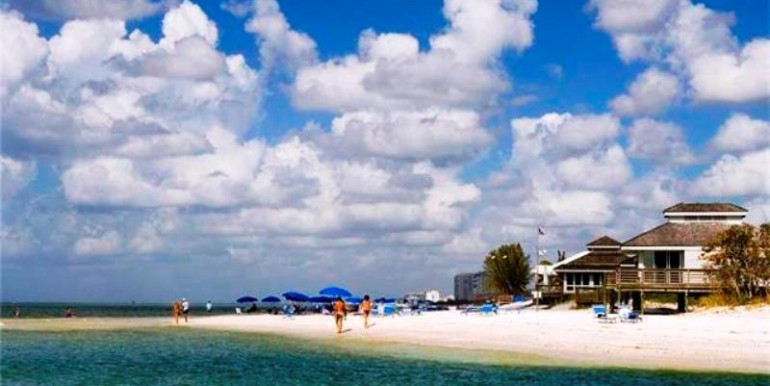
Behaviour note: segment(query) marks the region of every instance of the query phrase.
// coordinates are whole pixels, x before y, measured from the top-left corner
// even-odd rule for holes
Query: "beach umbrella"
[[[235,300],[239,303],[250,303],[259,301],[260,300],[256,298],[251,296],[243,296]]]
[[[282,294],[283,297],[290,301],[305,302],[309,301],[309,297],[301,293],[291,291],[293,292],[287,292]]]
[[[345,298],[345,301],[348,303],[357,304],[361,303],[363,299],[360,297],[351,297],[353,296]]]
[[[332,286],[323,289],[318,292],[322,295],[323,295],[335,297],[339,296],[340,297],[349,297],[353,295],[347,290],[343,288],[339,287]]]
[[[313,296],[315,297],[310,297],[309,301],[315,303],[331,303],[333,300],[333,298],[328,296]]]
[[[275,296],[268,296],[264,298],[261,301],[265,303],[276,303],[281,302],[281,299]]]

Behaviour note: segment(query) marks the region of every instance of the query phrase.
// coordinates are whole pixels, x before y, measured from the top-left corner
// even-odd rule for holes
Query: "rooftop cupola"
[[[731,203],[686,203],[682,202],[665,209],[663,213],[668,222],[681,223],[715,222],[740,224],[748,213],[747,209]]]

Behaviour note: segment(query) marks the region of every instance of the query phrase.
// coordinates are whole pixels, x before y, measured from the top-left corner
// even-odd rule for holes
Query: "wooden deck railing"
[[[654,289],[662,289],[666,288],[679,289],[708,289],[714,286],[709,279],[709,270],[703,269],[649,269],[627,268],[621,268],[612,273],[607,274],[607,285],[609,286],[630,288],[639,287]]]

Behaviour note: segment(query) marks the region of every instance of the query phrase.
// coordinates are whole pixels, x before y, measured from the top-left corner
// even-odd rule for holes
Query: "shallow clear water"
[[[16,307],[20,308],[23,318],[49,318],[64,317],[65,308],[71,307],[77,317],[146,317],[169,316],[171,312],[171,304],[151,303],[60,303],[0,303],[0,318],[12,318]],[[192,303],[191,308],[191,314],[197,315],[235,314],[235,307],[245,308],[250,305],[232,303],[226,304],[221,303],[213,305],[212,312],[208,313],[205,309],[205,303]],[[268,308],[262,307],[259,312],[267,312]]]
[[[757,375],[670,372],[614,369],[506,365],[486,365],[443,360],[427,360],[424,355],[405,354],[396,350],[380,351],[353,349],[349,346],[314,342],[268,335],[205,331],[174,328],[151,328],[119,331],[40,332],[2,331],[0,353],[0,374],[3,385],[112,385],[200,385],[264,384],[277,385],[477,385],[744,385],[769,385],[770,377]]]

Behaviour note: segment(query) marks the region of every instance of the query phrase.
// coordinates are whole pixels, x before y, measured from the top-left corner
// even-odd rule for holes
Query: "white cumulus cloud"
[[[610,105],[615,113],[624,116],[645,116],[657,114],[669,107],[679,94],[679,86],[678,79],[672,74],[654,68],[650,68],[638,76],[636,79],[629,87],[628,93],[618,96],[611,101]]]
[[[741,45],[730,30],[735,18],[730,14],[717,12],[701,4],[695,4],[689,0],[656,0],[630,1],[594,0],[589,4],[597,11],[596,26],[610,33],[621,58],[626,62],[640,60],[667,67],[681,78],[690,88],[692,97],[697,101],[745,102],[770,98],[770,73],[766,70],[770,65],[770,41],[766,38],[755,38]]]
[[[106,18],[129,19],[141,18],[153,15],[160,12],[173,2],[165,0],[8,0],[10,7],[31,16],[54,20],[62,20],[80,18],[84,19],[91,18]]]
[[[721,125],[718,132],[712,141],[712,144],[716,149],[724,151],[741,151],[759,149],[770,146],[770,120],[755,119],[745,114],[739,113],[734,113]]]
[[[405,34],[382,33],[366,30],[360,36],[358,53],[334,59],[299,69],[292,91],[293,103],[300,108],[345,111],[361,109],[411,108],[435,106],[475,106],[487,103],[492,96],[507,88],[507,80],[493,65],[505,48],[522,50],[530,46],[533,38],[531,16],[537,8],[535,1],[511,1],[489,0],[477,1],[449,0],[445,3],[444,15],[451,25],[442,33],[431,37],[429,51],[419,51],[419,45],[413,36]]]
[[[739,156],[725,154],[693,182],[691,189],[694,194],[714,197],[735,196],[757,196],[766,197],[770,195],[770,148],[746,153]]]
[[[12,12],[5,12],[0,10],[0,28],[2,32],[0,36],[0,76],[0,102],[5,103],[5,99],[23,79],[40,66],[48,53],[48,47],[46,41],[40,37],[37,25],[25,22],[19,14]]]
[[[100,235],[92,237],[83,237],[77,240],[74,249],[75,254],[79,256],[94,256],[111,255],[121,251],[123,242],[122,238],[118,232],[114,230],[110,230]]]
[[[664,165],[688,164],[694,162],[694,157],[684,137],[683,130],[679,126],[672,123],[658,121],[647,118],[643,118],[634,121],[628,132],[628,155],[644,159],[649,159],[656,163]]]
[[[362,153],[397,158],[426,158],[459,157],[475,152],[491,143],[492,138],[481,126],[480,117],[474,112],[462,110],[447,110],[433,108],[419,111],[396,111],[386,112],[360,111],[344,114],[333,121],[332,132],[345,142],[347,149],[359,149]]]
[[[257,35],[260,48],[260,55],[264,69],[271,69],[277,65],[287,66],[291,69],[314,63],[317,57],[316,44],[308,35],[291,29],[290,25],[280,10],[277,0],[254,0],[254,16],[246,23],[246,30]]]
[[[18,160],[2,155],[0,158],[0,173],[1,177],[0,184],[0,188],[2,191],[2,198],[4,201],[11,198],[23,189],[35,178],[37,170],[35,161],[24,161]]]

